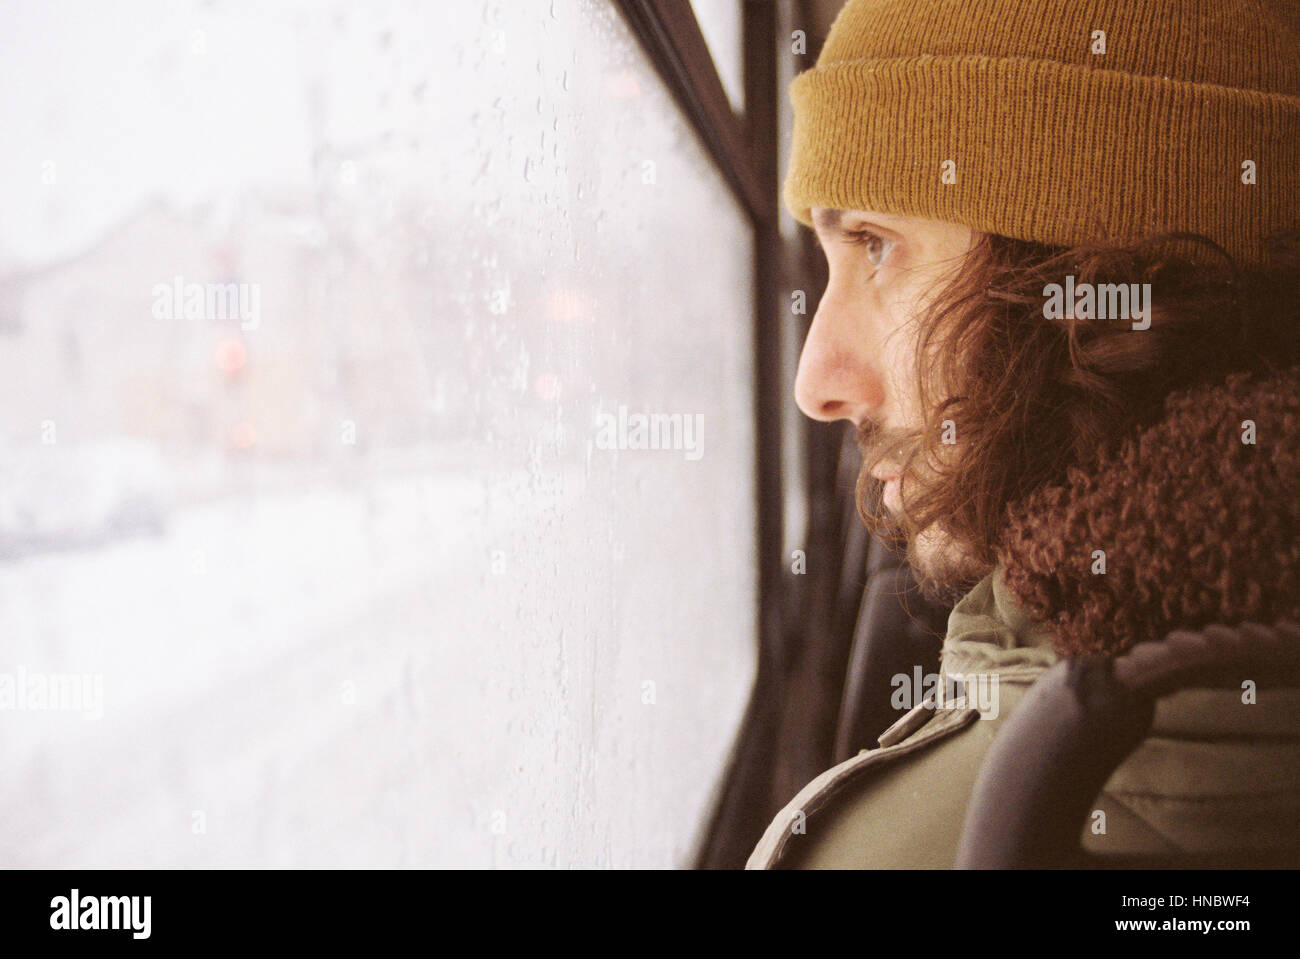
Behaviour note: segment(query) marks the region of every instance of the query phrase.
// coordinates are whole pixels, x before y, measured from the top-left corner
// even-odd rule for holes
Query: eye
[[[893,245],[892,241],[887,240],[875,232],[864,229],[858,230],[844,230],[843,235],[844,240],[852,245],[862,247],[873,266],[880,267]]]

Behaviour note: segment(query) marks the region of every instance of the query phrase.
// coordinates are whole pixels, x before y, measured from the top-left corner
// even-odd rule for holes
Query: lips
[[[870,472],[872,476],[883,484],[882,503],[889,511],[901,514],[902,510],[901,491],[902,481],[902,472],[896,464],[879,464]]]

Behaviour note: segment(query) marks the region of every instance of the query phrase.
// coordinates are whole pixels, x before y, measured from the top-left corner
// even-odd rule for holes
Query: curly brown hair
[[[1173,233],[1131,243],[1105,242],[1070,248],[1051,247],[990,234],[983,234],[921,318],[916,354],[925,424],[885,445],[863,435],[864,461],[857,488],[858,510],[869,527],[906,538],[934,525],[963,547],[976,567],[992,570],[1007,532],[1009,507],[1043,488],[1065,484],[1071,469],[1094,469],[1129,436],[1160,418],[1170,393],[1224,380],[1231,373],[1286,369],[1300,360],[1300,230],[1274,238],[1265,263],[1242,265],[1206,237]],[[1149,329],[1135,330],[1128,319],[1046,318],[1045,287],[1069,275],[1079,284],[1151,283],[1152,303]],[[905,516],[897,526],[880,510],[878,482],[869,477],[870,468],[901,449],[909,483],[903,489]]]
[[[1044,487],[1010,506],[1008,523],[998,553],[1007,586],[1034,619],[1051,625],[1060,655],[1119,652],[1143,640],[1162,637],[1176,628],[1198,629],[1212,623],[1300,621],[1300,365],[1268,377],[1238,372],[1216,386],[1176,392],[1166,399],[1161,421],[1122,441],[1118,450],[1089,469],[1071,468],[1064,484]]]

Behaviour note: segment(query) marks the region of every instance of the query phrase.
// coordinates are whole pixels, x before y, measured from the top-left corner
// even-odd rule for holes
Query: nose
[[[826,422],[844,418],[861,425],[880,408],[884,401],[883,378],[870,340],[868,308],[837,288],[832,280],[816,312],[801,354],[795,384],[795,399],[802,412],[811,418]]]

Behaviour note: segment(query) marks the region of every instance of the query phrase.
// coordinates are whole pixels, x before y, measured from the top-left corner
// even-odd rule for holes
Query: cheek
[[[919,423],[918,407],[919,401],[917,378],[917,326],[913,304],[895,300],[888,309],[889,319],[881,347],[880,361],[889,381],[901,425],[913,425]]]

